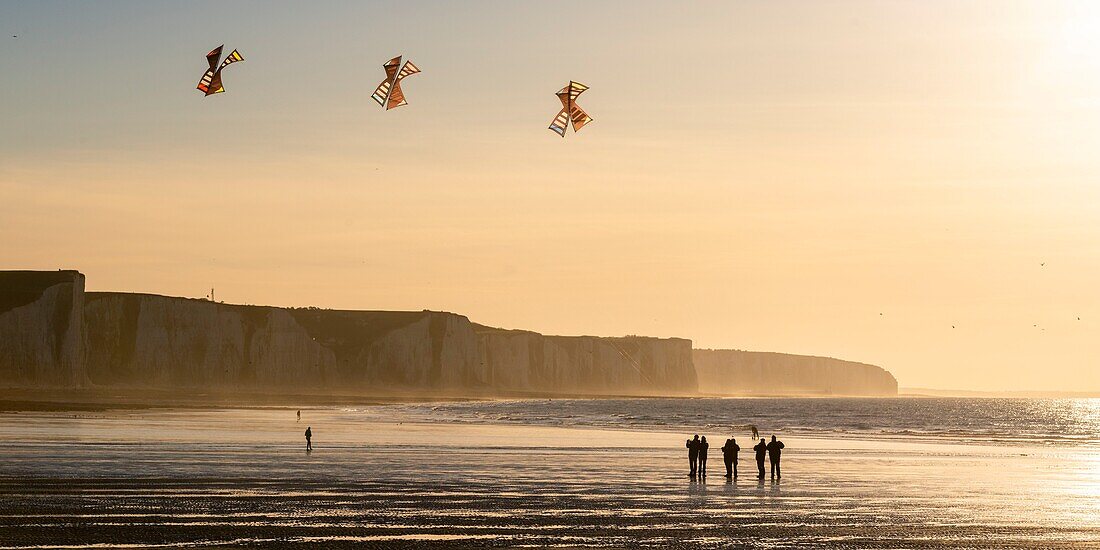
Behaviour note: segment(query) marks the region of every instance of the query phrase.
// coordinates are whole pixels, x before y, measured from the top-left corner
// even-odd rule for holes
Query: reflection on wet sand
[[[49,414],[26,415],[0,426],[0,437],[10,443],[0,458],[0,548],[238,546],[396,546],[414,541],[421,547],[581,545],[590,547],[665,546],[717,547],[732,544],[766,547],[1029,547],[1049,545],[1091,547],[1100,544],[1100,515],[1096,511],[1096,450],[891,443],[787,438],[783,480],[685,478],[683,439],[678,434],[517,426],[444,426],[356,422],[336,413],[311,412],[315,451],[306,457],[292,412],[288,427],[277,411],[147,411],[124,419],[135,430],[120,436],[109,417],[65,420],[63,431]]]

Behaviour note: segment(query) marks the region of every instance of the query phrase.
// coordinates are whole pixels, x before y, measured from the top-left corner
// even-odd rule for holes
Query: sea
[[[425,404],[403,404],[371,409],[372,414],[391,412],[420,422],[507,424],[681,432],[686,433],[707,432],[747,436],[754,425],[761,435],[785,435],[838,438],[882,438],[990,444],[1100,445],[1100,399],[964,398],[688,398],[614,399],[563,399],[480,401]]]

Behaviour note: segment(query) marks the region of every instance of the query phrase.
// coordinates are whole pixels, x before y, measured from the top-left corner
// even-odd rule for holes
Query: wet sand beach
[[[144,410],[88,412],[36,412],[0,415],[4,452],[0,454],[0,548],[249,546],[266,547],[397,547],[414,542],[420,547],[720,547],[967,548],[1100,547],[1100,450],[1087,447],[996,446],[930,442],[786,437],[782,482],[756,481],[748,434],[734,434],[743,448],[739,480],[727,483],[718,446],[730,435],[711,431],[710,476],[703,482],[689,480],[683,433],[540,426],[411,422],[398,407],[304,410],[302,423],[295,422],[293,409]],[[307,424],[313,428],[315,450],[307,455],[302,434]]]

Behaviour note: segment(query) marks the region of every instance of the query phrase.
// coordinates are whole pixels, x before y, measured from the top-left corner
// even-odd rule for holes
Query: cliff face
[[[75,271],[40,272],[27,271],[0,271],[0,382],[7,386],[50,387],[67,387],[81,384],[84,380],[84,349],[82,335],[84,276]]]
[[[335,370],[334,356],[315,342],[287,311],[274,308],[223,305],[208,301],[135,294],[107,293],[89,293],[85,309],[88,378],[92,384],[159,387],[212,387],[221,388],[247,386],[268,387],[315,386],[329,378]]]
[[[882,368],[833,359],[729,350],[691,350],[691,340],[637,337],[548,336],[529,331],[505,330],[473,324],[464,316],[442,312],[343,311],[220,304],[204,300],[126,293],[84,292],[84,276],[74,271],[42,272],[0,271],[0,387],[55,388],[86,386],[105,388],[143,388],[201,392],[242,390],[279,393],[337,392],[366,394],[392,392],[480,395],[536,393],[607,395],[682,395],[702,391],[711,393],[895,395],[897,381]]]
[[[694,393],[697,388],[696,373],[692,364],[690,340],[640,337],[605,338],[585,336],[574,337],[548,336],[526,331],[496,329],[477,325],[479,355],[483,360],[487,378],[494,387],[511,390],[537,389],[548,392],[602,394],[665,394]]]
[[[592,393],[670,393],[695,391],[695,376],[688,339],[560,337],[521,331],[506,331],[473,325],[465,316],[440,312],[386,312],[295,309],[220,304],[201,300],[123,293],[89,293],[84,315],[88,379],[95,385],[223,390],[231,388],[294,391],[329,388],[344,391],[388,391],[492,394],[502,392]]]
[[[293,317],[314,340],[334,356],[337,381],[356,388],[385,387],[412,390],[456,390],[483,386],[483,379],[477,375],[478,367],[477,349],[470,321],[464,316],[442,312],[381,312],[299,309],[291,311]]]
[[[699,378],[699,391],[721,394],[762,394],[766,395],[801,394],[887,396],[897,395],[897,381],[889,372],[877,366],[829,358],[776,353],[733,350],[694,350],[693,359]]]
[[[476,344],[467,318],[442,312],[364,312],[229,305],[200,300],[148,295],[112,293],[89,293],[84,315],[88,346],[88,374],[92,384],[178,388],[302,390],[328,388],[351,391],[377,389],[400,390],[444,390],[476,385]]]

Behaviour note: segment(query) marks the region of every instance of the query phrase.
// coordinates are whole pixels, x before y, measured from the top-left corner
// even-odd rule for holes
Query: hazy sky
[[[883,365],[905,386],[971,389],[1100,390],[1100,2],[758,1],[740,2],[381,2],[368,4],[237,2],[0,2],[0,269],[80,268],[90,288],[202,297],[212,284],[225,302],[363,309],[450,310],[485,324],[563,334],[683,336],[697,345],[826,355]],[[369,99],[387,59],[402,53],[425,71],[404,81],[409,106],[385,112]],[[571,78],[591,86],[580,101],[596,122],[563,140],[545,128],[560,106],[553,93]],[[204,53],[222,43],[246,57],[223,74],[227,93],[205,98],[194,87],[205,69]]]

